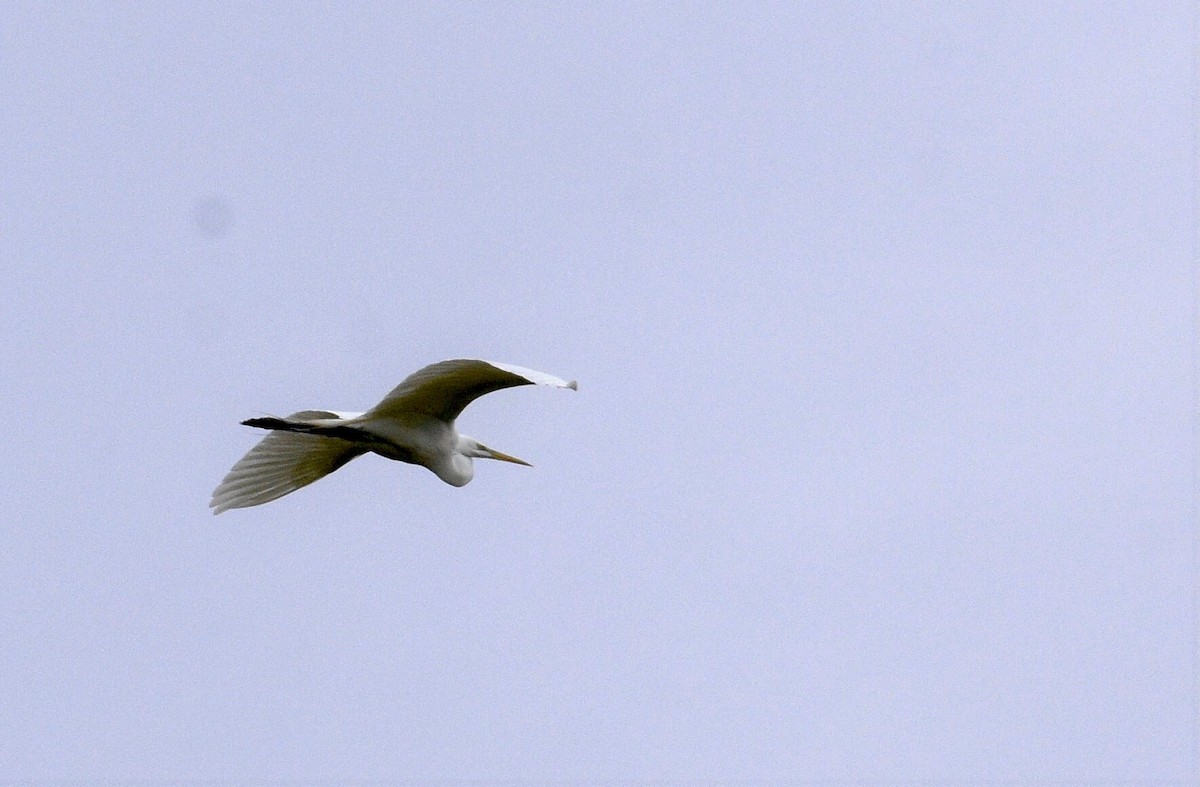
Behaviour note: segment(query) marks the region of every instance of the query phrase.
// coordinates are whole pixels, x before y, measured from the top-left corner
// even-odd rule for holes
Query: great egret
[[[489,448],[468,436],[457,433],[454,421],[468,404],[487,393],[510,387],[532,384],[577,390],[577,383],[523,367],[479,360],[457,359],[428,365],[408,377],[365,414],[314,410],[301,411],[284,418],[272,417],[250,418],[243,425],[273,430],[237,462],[214,491],[209,505],[217,515],[225,510],[259,505],[286,495],[334,471],[361,454],[372,452],[390,459],[425,466],[450,485],[463,486],[473,478],[473,458],[486,458],[527,465],[524,461]]]

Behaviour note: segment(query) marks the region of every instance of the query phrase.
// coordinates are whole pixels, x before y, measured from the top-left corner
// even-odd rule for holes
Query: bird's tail
[[[300,432],[311,432],[313,425],[305,422],[297,421],[291,421],[286,418],[272,417],[261,417],[248,419],[241,422],[242,425],[272,430],[276,430]]]
[[[243,423],[273,430],[235,464],[213,493],[210,506],[218,514],[228,509],[255,506],[277,499],[334,471],[366,451],[366,447],[344,439],[311,433],[324,427],[307,422],[303,419],[321,420],[338,417],[333,413],[305,411],[284,419],[272,417],[250,419]]]

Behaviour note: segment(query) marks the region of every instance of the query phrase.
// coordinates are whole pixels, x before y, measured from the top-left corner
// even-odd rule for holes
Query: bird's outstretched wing
[[[342,439],[290,431],[272,431],[237,462],[214,491],[209,506],[218,514],[228,509],[254,506],[274,500],[311,483],[332,472],[368,450],[366,446]],[[304,411],[291,415],[288,419],[338,418],[334,413],[322,411]]]
[[[509,387],[534,384],[564,388],[577,389],[577,384],[545,373],[513,365],[468,359],[457,359],[443,361],[429,365],[412,374],[396,387],[377,405],[366,413],[365,417],[394,417],[412,413],[428,415],[446,422],[453,421],[467,405],[480,396]]]

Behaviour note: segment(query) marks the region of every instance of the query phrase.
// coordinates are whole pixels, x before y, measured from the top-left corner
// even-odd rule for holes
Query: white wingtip
[[[569,382],[553,375],[512,364],[501,363],[492,361],[483,361],[483,363],[524,378],[533,384],[578,390],[577,382],[573,381]]]

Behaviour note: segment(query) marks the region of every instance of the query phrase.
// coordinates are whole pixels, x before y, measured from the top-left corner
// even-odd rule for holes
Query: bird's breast
[[[357,427],[377,438],[370,447],[373,452],[390,459],[429,467],[447,452],[452,436],[448,425],[428,417],[415,416],[411,418],[365,418]]]

